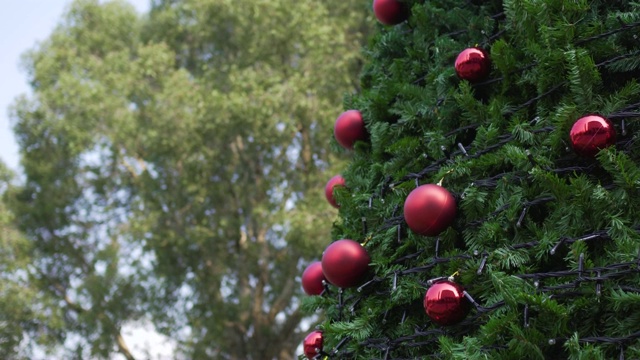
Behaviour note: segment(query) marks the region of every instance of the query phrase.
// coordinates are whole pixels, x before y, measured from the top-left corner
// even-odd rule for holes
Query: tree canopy
[[[129,4],[117,1],[79,0],[73,3],[52,35],[25,55],[24,62],[34,95],[17,99],[12,110],[26,181],[21,187],[13,190],[9,203],[29,247],[29,264],[22,270],[36,297],[45,296],[56,304],[50,309],[60,317],[56,335],[70,357],[109,358],[115,350],[132,360],[133,356],[120,332],[124,323],[151,319],[157,330],[178,340],[178,352],[190,358],[289,359],[311,323],[299,309],[300,286],[296,279],[306,264],[325,246],[335,214],[322,197],[322,188],[338,164],[330,152],[331,124],[341,109],[342,95],[355,89],[360,63],[360,49],[370,27],[367,6],[339,1],[250,0],[245,1],[209,0],[154,1],[150,13],[140,17]]]

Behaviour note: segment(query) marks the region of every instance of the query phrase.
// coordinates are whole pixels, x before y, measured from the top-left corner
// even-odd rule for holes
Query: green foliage
[[[340,164],[328,149],[333,121],[339,113],[343,94],[354,89],[361,64],[361,47],[370,27],[367,7],[340,1],[242,1],[210,0],[154,1],[150,13],[141,18],[128,4],[117,1],[77,0],[48,39],[25,55],[24,62],[35,95],[18,99],[12,111],[26,179],[24,186],[12,193],[12,209],[34,252],[29,262],[35,294],[47,294],[57,301],[59,340],[79,335],[76,348],[63,349],[66,357],[108,358],[117,350],[130,360],[131,355],[119,337],[122,326],[137,320],[151,320],[159,331],[177,340],[179,353],[190,358],[289,359],[308,327],[316,320],[299,310],[301,290],[298,277],[305,265],[325,247],[334,211],[323,198],[323,186]]]
[[[638,192],[640,153],[636,145],[640,129],[635,120],[640,114],[640,93],[638,89],[640,43],[636,39],[639,3],[624,1],[501,0],[483,1],[405,1],[412,11],[407,22],[391,27],[380,27],[365,52],[368,57],[361,78],[362,93],[346,97],[345,106],[362,110],[371,141],[357,148],[344,176],[355,190],[342,198],[342,209],[331,236],[366,239],[375,280],[359,291],[346,289],[344,309],[356,304],[353,313],[339,313],[336,301],[309,301],[310,308],[325,309],[325,335],[328,349],[351,336],[336,355],[345,359],[397,359],[420,358],[468,359],[617,359],[623,346],[626,356],[638,355],[637,267],[640,202]],[[440,235],[437,256],[435,239],[414,234],[401,219],[405,197],[418,184],[439,182],[457,197],[458,213],[452,226]],[[426,317],[422,304],[428,280],[456,274],[456,279],[479,304],[460,325],[440,327]],[[572,151],[568,133],[577,119],[592,112],[611,117],[618,136],[617,145],[603,150],[594,158],[579,157]],[[492,73],[485,83],[473,84],[457,78],[453,66],[457,53],[476,44],[491,52]],[[362,218],[367,219],[367,233],[362,233]]]
[[[15,227],[15,216],[10,210],[7,203],[13,188],[13,174],[0,161],[0,189],[2,197],[0,203],[0,357],[7,359],[29,359],[29,354],[23,343],[23,336],[29,336],[42,346],[44,350],[51,350],[60,338],[63,320],[54,298],[39,292],[36,284],[31,281],[33,279],[29,267],[33,254],[32,246],[23,235]]]

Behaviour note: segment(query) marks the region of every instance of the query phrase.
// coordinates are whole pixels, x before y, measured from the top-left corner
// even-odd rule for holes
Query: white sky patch
[[[3,8],[0,12],[0,33],[5,35],[0,36],[0,157],[13,171],[20,171],[19,164],[18,148],[9,119],[8,107],[20,95],[31,94],[25,72],[19,68],[21,55],[48,37],[61,19],[64,12],[72,1],[68,0],[9,0],[0,2]],[[150,7],[151,0],[127,0],[140,13],[146,13]]]
[[[160,360],[172,360],[177,358],[174,354],[177,347],[177,342],[171,338],[155,331],[153,325],[149,322],[137,322],[123,326],[122,331],[122,335],[128,345],[133,356],[137,359]],[[126,360],[123,355],[119,354],[114,357],[114,360]]]

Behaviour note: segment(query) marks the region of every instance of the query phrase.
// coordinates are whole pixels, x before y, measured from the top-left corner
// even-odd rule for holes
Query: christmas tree
[[[351,160],[342,174],[345,186],[331,187],[329,196],[340,208],[334,227],[332,243],[322,257],[322,272],[315,271],[314,281],[325,281],[325,290],[304,300],[307,311],[323,313],[319,328],[304,341],[307,357],[346,359],[602,359],[640,358],[640,149],[638,145],[640,110],[640,2],[616,0],[375,0],[371,10],[382,24],[366,50],[368,60],[360,79],[361,91],[345,98],[345,109],[359,111],[367,136],[361,136],[355,120],[350,128],[337,124],[335,148]]]

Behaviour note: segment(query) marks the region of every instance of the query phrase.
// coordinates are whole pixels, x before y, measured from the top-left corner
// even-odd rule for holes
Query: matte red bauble
[[[411,230],[420,235],[432,236],[436,236],[449,227],[455,218],[457,209],[455,200],[449,191],[441,186],[432,184],[428,184],[420,186],[412,191],[407,198],[404,205],[404,217],[407,224]]]
[[[308,266],[303,272],[301,281],[303,289],[307,295],[320,295],[324,290],[323,280],[326,280],[324,275],[322,271],[322,266],[320,261],[315,261]]]
[[[345,179],[340,175],[336,175],[328,181],[325,187],[325,196],[328,201],[333,207],[338,208],[340,207],[335,200],[334,197],[333,193],[334,187],[339,186],[345,186]]]
[[[615,144],[616,140],[616,133],[614,128],[609,120],[599,115],[588,115],[577,120],[572,127],[570,133],[570,138],[572,146],[576,153],[586,157],[594,157],[600,150]]]
[[[409,13],[406,8],[405,5],[397,0],[373,0],[373,10],[375,15],[379,22],[385,25],[395,25],[400,23],[404,21],[408,18]]]
[[[341,288],[353,287],[359,285],[366,275],[369,269],[370,258],[367,252],[363,246],[355,241],[347,239],[342,239],[330,244],[325,250],[322,257],[322,270],[327,280],[332,284]]]
[[[303,341],[303,349],[305,356],[309,359],[313,359],[323,348],[323,333],[319,330],[315,330],[307,335]]]
[[[467,298],[463,295],[463,288],[458,284],[445,280],[434,284],[428,289],[425,295],[423,304],[426,312],[430,319],[436,323],[443,326],[452,325],[458,323],[466,317],[470,309],[470,303]]]
[[[458,56],[455,62],[455,69],[458,76],[462,79],[472,82],[478,82],[485,79],[489,75],[491,68],[491,62],[488,53],[480,48],[475,47],[471,48],[468,48],[462,51]]]
[[[365,140],[367,135],[365,125],[361,113],[357,110],[349,110],[344,112],[336,119],[334,127],[334,135],[338,143],[343,147],[351,151],[356,141]]]

